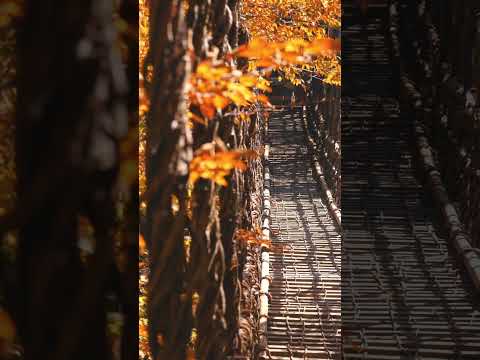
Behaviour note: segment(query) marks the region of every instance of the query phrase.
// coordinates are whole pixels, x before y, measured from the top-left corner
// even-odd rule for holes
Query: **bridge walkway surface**
[[[447,238],[441,218],[433,204],[429,191],[418,180],[416,170],[416,153],[411,119],[401,110],[397,86],[387,48],[386,35],[388,2],[376,1],[369,7],[367,23],[355,19],[358,9],[343,5],[342,61],[349,74],[342,85],[342,211],[343,241],[328,211],[313,175],[302,124],[302,111],[300,107],[286,108],[270,115],[268,138],[270,149],[272,247],[270,257],[271,275],[268,333],[268,353],[272,359],[357,359],[404,360],[480,359],[480,308],[479,297]]]
[[[271,214],[272,248],[270,254],[271,273],[273,280],[270,288],[271,300],[269,306],[268,333],[268,349],[272,359],[337,359],[340,353],[341,340],[340,303],[341,255],[341,236],[322,199],[318,185],[314,179],[304,131],[302,125],[303,112],[300,106],[273,113],[269,120],[268,138],[271,146],[269,164],[271,179]]]
[[[355,17],[356,8],[343,5],[342,32],[342,62],[348,73],[342,86],[342,223],[344,233],[342,252],[342,327],[344,359],[376,359],[380,360],[409,359],[437,360],[446,359],[480,359],[480,305],[472,283],[467,276],[448,240],[427,188],[423,188],[416,175],[416,161],[412,119],[402,112],[386,39],[388,2],[377,1],[369,10],[369,21],[365,29]]]

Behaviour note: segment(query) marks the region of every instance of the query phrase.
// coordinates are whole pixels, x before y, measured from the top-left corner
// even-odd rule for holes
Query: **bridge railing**
[[[400,88],[400,101],[402,110],[412,122],[412,128],[417,155],[416,159],[420,176],[429,190],[443,225],[447,237],[463,263],[477,291],[480,290],[480,257],[473,229],[466,226],[471,216],[464,213],[466,203],[458,196],[450,196],[452,192],[464,191],[459,186],[463,170],[455,171],[445,174],[450,157],[444,153],[449,151],[461,156],[467,156],[458,141],[439,143],[442,133],[452,140],[456,139],[452,131],[448,129],[454,120],[462,122],[465,110],[444,113],[446,99],[442,99],[441,93],[446,92],[456,105],[454,110],[465,108],[464,91],[459,91],[458,82],[452,74],[445,74],[446,68],[439,54],[439,45],[440,39],[436,28],[432,21],[430,2],[427,7],[424,1],[409,3],[407,7],[402,7],[399,0],[392,0],[389,8],[390,22],[389,27],[393,59],[399,70]],[[470,167],[471,162],[461,162],[460,168]],[[480,190],[477,186],[468,190],[477,195]]]
[[[417,57],[421,62],[417,68],[416,79],[427,102],[426,106],[430,107],[430,115],[425,118],[428,126],[430,142],[437,151],[437,158],[444,183],[456,205],[466,231],[471,239],[473,247],[480,247],[480,111],[478,90],[480,86],[480,1],[443,2],[428,0],[409,4],[417,14],[414,30],[414,35],[419,41],[421,52]]]
[[[340,119],[341,109],[341,87],[326,84],[320,79],[310,75],[305,75],[306,91],[301,87],[296,87],[283,83],[272,85],[273,90],[269,97],[272,104],[278,107],[297,109],[301,109],[303,116],[303,126],[306,133],[308,147],[313,156],[313,168],[315,177],[326,196],[328,201],[328,206],[336,223],[340,226],[341,218],[340,210],[341,204],[341,123]]]
[[[341,110],[340,102],[341,92],[341,87],[323,83],[322,81],[313,77],[306,96],[306,108],[307,130],[310,136],[315,143],[314,148],[315,154],[321,168],[322,174],[332,195],[335,205],[340,209],[341,199],[341,124],[340,118]]]

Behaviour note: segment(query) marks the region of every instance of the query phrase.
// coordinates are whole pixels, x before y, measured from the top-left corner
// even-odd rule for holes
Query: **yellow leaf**
[[[222,173],[217,173],[213,178],[214,182],[221,186],[227,187],[228,185],[228,183],[224,177],[224,176],[228,174]]]
[[[215,66],[211,63],[208,61],[204,61],[198,65],[196,71],[196,75],[197,75],[206,79],[210,79],[211,80],[216,79],[220,79],[223,75],[227,74],[231,71],[228,67],[224,66]]]
[[[190,164],[189,183],[193,185],[200,178],[209,179],[222,186],[227,186],[228,184],[225,177],[230,175],[231,171],[235,169],[242,171],[246,170],[246,164],[241,159],[242,157],[251,155],[249,151],[221,151],[212,155],[212,151],[207,150],[203,150],[198,152]]]
[[[215,95],[213,99],[213,103],[216,109],[221,110],[222,110],[227,106],[230,104],[230,103],[229,99],[223,96],[219,95]]]
[[[196,73],[199,75],[205,75],[209,73],[211,67],[207,61],[205,61],[201,63],[197,66]]]
[[[174,214],[178,213],[178,212],[180,209],[180,203],[178,197],[176,195],[172,195],[171,198],[171,207]]]
[[[259,78],[258,82],[256,86],[259,90],[271,92],[269,91],[273,91],[272,90],[270,86],[270,82],[267,80],[263,78]]]
[[[242,112],[242,113],[239,114],[239,116],[240,120],[245,121],[249,120],[250,118],[247,114]]]
[[[253,92],[249,89],[242,85],[237,83],[230,83],[228,86],[229,93],[228,91],[227,95],[235,102],[236,105],[241,106],[248,105],[249,102],[253,101],[255,96]]]
[[[258,78],[254,76],[250,75],[242,75],[241,77],[240,75],[239,82],[243,85],[248,87],[252,87],[256,85],[258,81]]]
[[[285,51],[290,52],[299,52],[301,49],[302,48],[309,44],[308,43],[302,39],[292,39],[286,43],[285,47]]]

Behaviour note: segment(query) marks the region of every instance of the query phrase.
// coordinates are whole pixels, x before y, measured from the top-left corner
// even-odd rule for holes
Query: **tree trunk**
[[[191,156],[191,142],[186,120],[185,87],[189,72],[189,66],[186,55],[187,47],[187,27],[183,12],[183,2],[179,0],[157,0],[151,2],[150,9],[151,23],[150,56],[154,70],[153,80],[149,88],[152,106],[147,119],[147,183],[151,195],[148,201],[146,239],[150,258],[149,299],[148,310],[150,349],[154,359],[184,359],[186,346],[190,338],[191,320],[191,298],[185,288],[185,267],[184,230],[186,218],[184,202],[189,161]],[[172,209],[172,195],[177,196],[181,204],[179,213],[174,213]]]
[[[115,215],[112,190],[118,170],[118,142],[124,136],[127,121],[123,103],[126,87],[119,55],[103,31],[112,29],[113,2],[108,0],[94,2],[73,0],[63,1],[48,0],[42,2],[26,1],[24,25],[18,36],[18,88],[16,146],[18,212],[19,216],[18,249],[19,283],[14,311],[26,360],[40,358],[49,360],[72,359],[111,359],[111,354],[106,335],[105,288],[114,265],[113,250],[113,234]],[[84,264],[81,260],[78,245],[78,215],[88,218],[95,232],[95,251]],[[101,85],[111,91],[105,96],[97,91]]]

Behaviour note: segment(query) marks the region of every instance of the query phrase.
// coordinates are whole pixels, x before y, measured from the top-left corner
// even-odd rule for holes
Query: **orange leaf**
[[[247,166],[241,158],[248,155],[251,152],[245,151],[221,151],[213,154],[213,149],[209,150],[202,150],[196,154],[190,163],[189,183],[193,185],[199,178],[208,179],[222,186],[227,186],[228,184],[225,177],[230,175],[231,171],[235,169],[242,171],[244,171]],[[204,144],[204,149],[209,149],[211,144]]]
[[[268,107],[270,107],[273,105],[269,102],[269,98],[266,95],[260,94],[257,97],[258,101],[262,103]]]
[[[146,248],[146,243],[144,238],[142,234],[139,234],[139,248],[140,254],[144,255]]]
[[[324,39],[317,39],[313,41],[311,45],[307,47],[305,53],[318,56],[322,55],[324,56],[328,55],[333,56],[337,52],[341,51],[341,44],[339,40],[326,38]]]
[[[250,43],[241,46],[234,52],[238,57],[253,58],[260,58],[272,56],[276,53],[276,49],[268,46],[267,42],[259,38],[254,38]]]
[[[215,115],[215,107],[209,104],[201,104],[200,106],[200,110],[203,115],[208,119],[212,119]]]
[[[230,104],[230,103],[229,99],[223,96],[219,95],[215,95],[213,99],[213,103],[216,109],[221,110],[222,110],[227,106]]]
[[[265,68],[271,67],[277,65],[276,61],[272,58],[263,58],[255,62],[255,65],[258,67],[267,67]]]
[[[258,81],[258,78],[254,76],[250,75],[242,75],[241,77],[240,75],[239,82],[243,85],[248,87],[252,87],[256,85]]]

